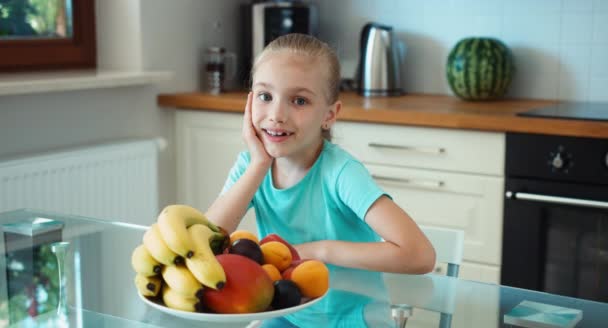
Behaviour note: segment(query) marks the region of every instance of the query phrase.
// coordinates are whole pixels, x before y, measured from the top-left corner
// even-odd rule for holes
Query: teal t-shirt
[[[324,240],[337,240],[357,242],[377,242],[382,239],[365,223],[365,215],[372,204],[380,197],[386,194],[375,182],[363,164],[335,144],[325,140],[321,153],[305,177],[294,186],[284,189],[274,188],[271,169],[266,175],[250,204],[255,210],[257,227],[261,238],[273,232],[293,244]],[[285,317],[291,322],[300,327],[371,327],[392,326],[388,304],[388,296],[381,273],[329,265],[330,274],[330,289],[324,299],[309,308]],[[250,161],[249,152],[242,152],[230,172],[224,187],[223,192],[229,189],[245,171]]]

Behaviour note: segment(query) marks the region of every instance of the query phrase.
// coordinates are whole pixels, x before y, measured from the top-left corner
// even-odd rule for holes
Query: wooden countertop
[[[601,138],[608,138],[608,122],[521,117],[515,113],[556,104],[556,101],[542,100],[521,100],[509,99],[497,101],[477,102],[463,101],[453,96],[421,94],[410,94],[399,97],[388,97],[366,98],[351,92],[344,92],[340,97],[343,103],[342,109],[338,116],[340,121],[348,121],[447,128],[480,130],[485,131],[514,132]],[[246,99],[246,92],[233,92],[216,95],[195,92],[191,93],[162,94],[157,97],[159,106],[181,109],[216,111],[242,113]]]

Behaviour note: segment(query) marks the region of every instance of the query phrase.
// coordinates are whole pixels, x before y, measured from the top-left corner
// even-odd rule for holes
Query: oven
[[[505,191],[501,284],[598,301],[608,302],[608,139],[565,137],[515,133],[507,133],[506,146]]]

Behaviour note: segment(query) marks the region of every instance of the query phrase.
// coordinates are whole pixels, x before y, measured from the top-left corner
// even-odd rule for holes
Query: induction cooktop
[[[604,121],[608,121],[608,102],[604,103],[600,102],[564,102],[553,106],[538,108],[516,114],[519,116],[531,117],[548,118],[568,119],[579,120]]]

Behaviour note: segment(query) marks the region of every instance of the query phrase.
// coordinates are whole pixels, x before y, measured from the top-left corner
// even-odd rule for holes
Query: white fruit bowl
[[[240,322],[250,322],[256,320],[264,320],[272,318],[284,316],[306,308],[320,301],[327,293],[317,298],[296,306],[283,309],[255,313],[235,314],[225,314],[205,313],[191,312],[173,309],[152,300],[138,293],[139,297],[148,305],[165,313],[175,316],[187,319],[200,321],[211,322],[231,323]]]

